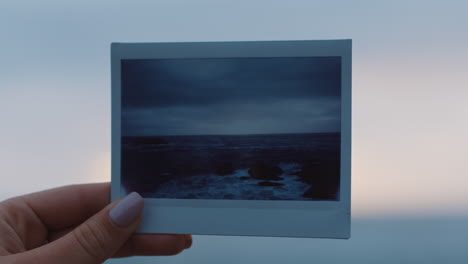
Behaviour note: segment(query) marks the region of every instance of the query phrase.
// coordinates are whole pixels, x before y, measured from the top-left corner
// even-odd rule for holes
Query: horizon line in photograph
[[[122,135],[121,138],[128,137],[174,137],[178,136],[182,137],[187,136],[187,137],[194,136],[272,136],[276,135],[280,136],[291,135],[303,135],[310,134],[308,135],[315,134],[313,135],[335,134],[341,134],[341,131],[332,131],[328,132],[289,132],[267,133],[240,133],[234,134],[230,133],[222,134],[164,134],[142,135]]]

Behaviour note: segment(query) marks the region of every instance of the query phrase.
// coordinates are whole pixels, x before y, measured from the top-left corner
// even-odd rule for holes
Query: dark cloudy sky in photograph
[[[341,78],[341,57],[288,57],[286,58],[230,58],[188,59],[140,59],[122,60],[121,69],[122,91],[122,136],[128,136],[222,134],[302,133],[327,132],[340,132]]]

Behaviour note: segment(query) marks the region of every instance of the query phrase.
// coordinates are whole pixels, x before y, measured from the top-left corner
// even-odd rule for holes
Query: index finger
[[[21,196],[13,199],[23,199],[27,204],[41,220],[44,225],[49,229],[55,230],[77,225],[89,218],[110,203],[110,183],[97,183],[93,184],[89,184],[73,185],[61,187]]]

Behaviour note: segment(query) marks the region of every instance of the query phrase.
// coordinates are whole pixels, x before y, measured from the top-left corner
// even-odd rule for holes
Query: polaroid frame
[[[273,57],[296,57],[341,56],[341,137],[340,178],[340,201],[277,201],[255,200],[214,200],[168,199],[145,198],[145,206],[141,223],[138,229],[139,233],[166,233],[216,235],[234,235],[292,237],[340,238],[346,239],[350,237],[351,205],[351,60],[352,40],[260,41],[230,42],[143,43],[111,43],[111,50],[111,130],[112,159],[111,170],[111,200],[119,199],[127,194],[121,187],[121,59],[212,58]]]

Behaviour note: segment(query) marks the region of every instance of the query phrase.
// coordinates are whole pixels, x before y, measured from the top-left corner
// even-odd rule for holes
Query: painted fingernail
[[[192,245],[192,236],[187,234],[185,236],[185,249],[187,249],[191,247]]]
[[[144,204],[143,199],[137,192],[132,192],[124,198],[116,205],[110,210],[109,215],[113,223],[120,227],[127,227],[141,214]]]

